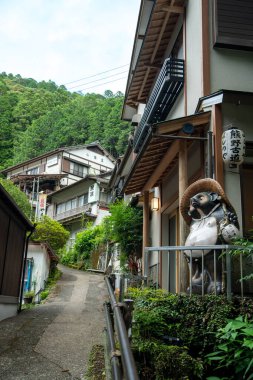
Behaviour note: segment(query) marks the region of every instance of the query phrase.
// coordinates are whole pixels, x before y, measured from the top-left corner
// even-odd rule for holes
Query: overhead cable
[[[100,78],[102,79],[97,79],[89,82],[80,84],[69,88],[67,89],[69,90],[79,87],[87,85],[95,82],[102,81],[102,80],[117,76],[118,75],[128,72],[128,70],[127,70],[120,72],[116,74],[111,75],[106,77]]]
[[[87,79],[103,74],[111,71],[116,70],[123,67],[129,66],[129,64],[125,64],[127,65],[123,65],[109,70],[102,72],[89,76],[73,81],[63,84],[66,85],[78,82],[82,80]]]
[[[78,91],[82,91],[80,92],[85,91],[91,88],[97,87],[107,84],[118,81],[124,79],[128,78],[125,76],[126,77],[119,78],[115,80],[106,82],[96,85],[86,88],[85,88],[81,90]]]

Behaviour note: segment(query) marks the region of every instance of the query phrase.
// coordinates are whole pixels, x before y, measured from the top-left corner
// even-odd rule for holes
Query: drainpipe
[[[23,291],[25,275],[26,264],[28,248],[29,239],[34,231],[35,227],[35,224],[33,228],[27,236],[26,238],[25,247],[25,251],[23,267],[21,283],[21,287],[20,296],[19,302],[18,313],[21,312],[22,304],[23,295]]]

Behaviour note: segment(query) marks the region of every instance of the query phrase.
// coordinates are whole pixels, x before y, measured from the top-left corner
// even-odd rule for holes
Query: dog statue
[[[219,183],[213,179],[207,178],[197,181],[189,186],[182,198],[180,208],[182,215],[190,227],[190,232],[185,242],[185,246],[191,246],[193,249],[184,251],[188,264],[192,263],[192,279],[191,284],[193,293],[201,293],[203,284],[205,293],[214,293],[216,288],[216,294],[222,293],[222,269],[221,260],[218,259],[220,251],[216,250],[216,263],[215,261],[214,250],[208,248],[201,250],[194,249],[194,246],[203,246],[227,244],[239,236],[239,226],[236,214]],[[216,268],[216,281],[214,281],[215,275],[215,266]],[[205,257],[202,264],[202,254]]]

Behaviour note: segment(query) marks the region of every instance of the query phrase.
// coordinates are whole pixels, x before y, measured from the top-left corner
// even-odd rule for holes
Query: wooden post
[[[187,187],[188,183],[187,162],[187,145],[186,141],[180,141],[179,160],[179,203],[180,203],[182,196]],[[177,278],[178,276],[177,292],[184,291],[186,290],[188,275],[188,270],[186,261],[183,254],[179,253],[177,268],[178,274]],[[186,237],[186,227],[185,222],[181,214],[179,216],[179,232],[180,240],[179,244],[184,245]]]
[[[224,173],[223,169],[222,148],[222,134],[223,130],[222,125],[222,113],[221,106],[222,105],[218,104],[217,105],[213,105],[213,113],[212,111],[213,117],[212,119],[213,123],[214,147],[214,163],[215,177],[216,181],[218,181],[223,188],[224,186]]]
[[[144,267],[145,263],[144,256],[144,251],[145,247],[149,246],[149,191],[144,191],[143,196],[144,203],[143,206],[143,243],[142,262],[142,274],[144,274]],[[149,261],[150,260],[146,261],[149,262]],[[148,271],[145,272],[148,273]]]

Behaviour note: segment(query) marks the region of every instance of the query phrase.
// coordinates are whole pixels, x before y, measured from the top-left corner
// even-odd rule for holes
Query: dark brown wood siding
[[[224,47],[233,49],[248,50],[253,50],[253,0],[212,0],[213,5],[214,47]]]
[[[0,208],[0,229],[1,233],[0,256],[0,295],[1,293],[1,288],[4,270],[5,258],[6,249],[8,240],[8,232],[10,219],[8,215],[5,211]]]
[[[70,172],[70,161],[64,158],[62,160],[62,171],[66,172]]]
[[[40,165],[39,168],[39,172],[40,174],[45,172],[45,168],[46,164],[44,164],[44,163]]]
[[[13,219],[10,222],[8,241],[6,249],[6,253],[3,277],[1,291],[2,295],[19,297],[19,293],[21,277],[21,272],[23,264],[24,247],[25,239],[25,230],[21,228]]]
[[[243,164],[241,168],[241,176],[242,198],[242,206],[243,204],[242,211],[243,225],[244,235],[247,235],[249,232],[249,230],[253,230],[253,199],[252,195],[253,185],[253,166],[251,165],[247,165]]]
[[[19,297],[21,282],[21,276],[23,265],[25,241],[26,241],[26,231],[33,231],[33,226],[22,213],[7,192],[6,192],[0,184],[0,295],[15,297]]]

